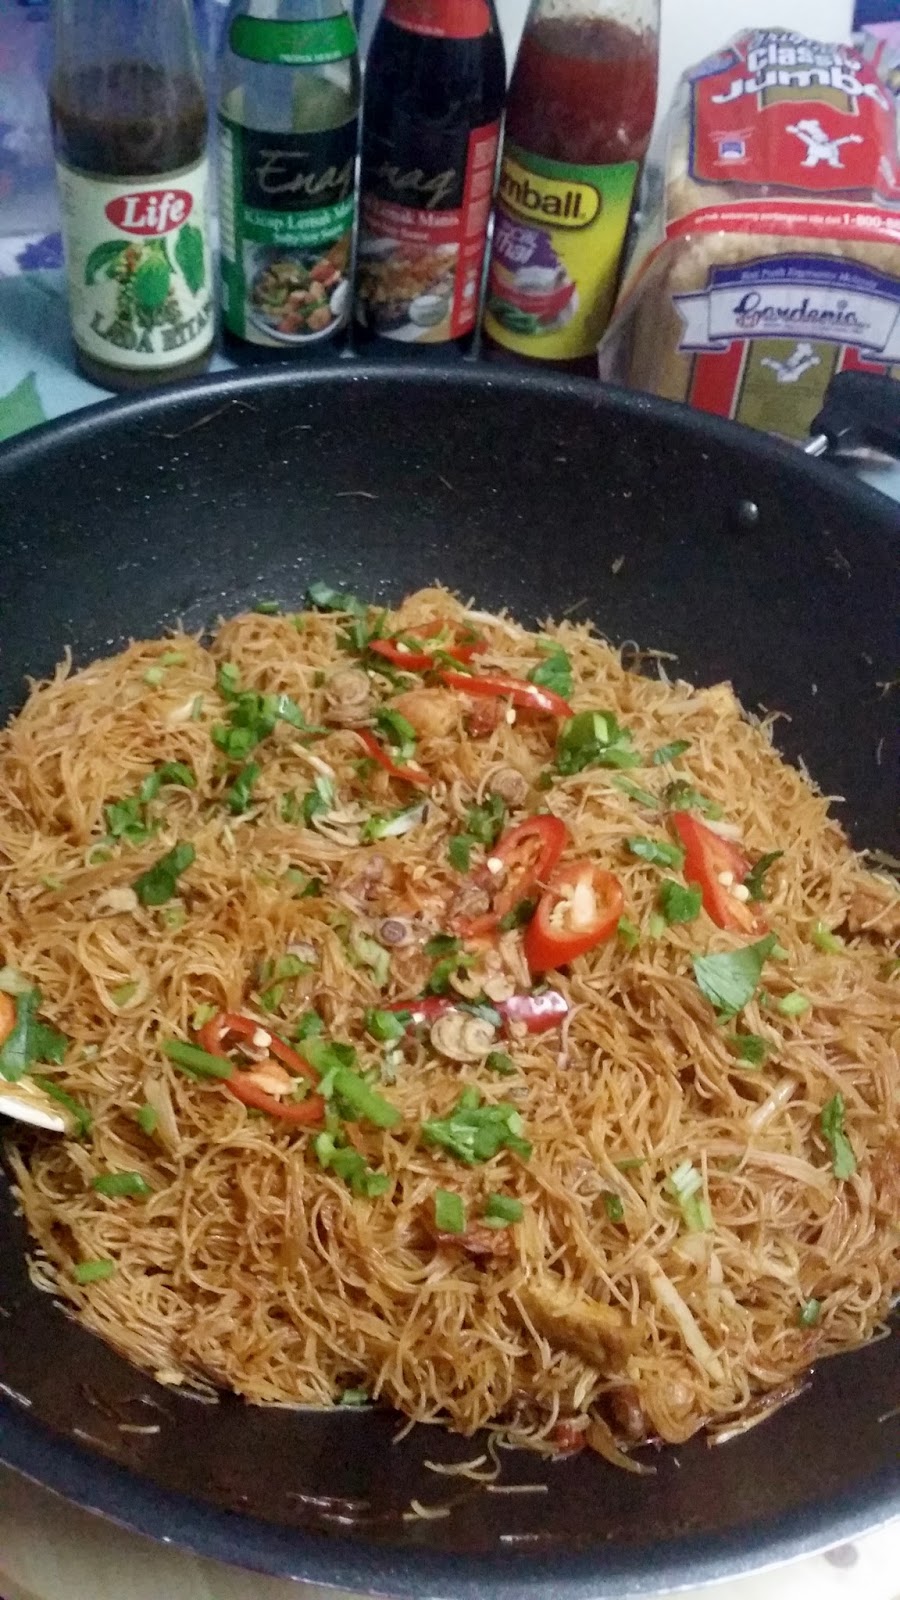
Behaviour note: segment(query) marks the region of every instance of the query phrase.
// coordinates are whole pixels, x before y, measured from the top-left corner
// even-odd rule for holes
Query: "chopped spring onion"
[[[175,931],[184,926],[187,919],[187,910],[179,900],[172,904],[164,906],[161,910],[161,917],[164,924],[168,929]]]
[[[310,1010],[301,1017],[293,1030],[292,1037],[294,1041],[298,1042],[319,1036],[323,1030],[323,1021],[317,1012]]]
[[[31,1073],[31,1080],[47,1095],[65,1108],[76,1121],[78,1136],[83,1137],[90,1132],[92,1121],[91,1115],[86,1108],[51,1079],[43,1075]]]
[[[640,941],[640,930],[627,916],[621,916],[618,922],[616,932],[618,938],[628,951],[636,948]]]
[[[350,950],[359,965],[371,968],[374,984],[380,989],[384,989],[389,982],[391,966],[391,957],[389,952],[375,940],[358,928],[353,928],[350,933],[349,942]]]
[[[204,1004],[197,1007],[191,1015],[191,1026],[194,1032],[198,1033],[205,1024],[218,1014],[219,1007],[213,1004]]]
[[[627,847],[632,854],[654,865],[670,867],[680,870],[684,862],[684,852],[681,847],[666,840],[655,839],[644,836],[631,836],[626,841]]]
[[[606,1192],[604,1196],[604,1203],[607,1216],[611,1222],[619,1224],[624,1220],[624,1206],[620,1196],[612,1192]]]
[[[558,772],[566,777],[592,766],[623,768],[642,766],[642,758],[632,749],[633,735],[629,729],[620,725],[613,711],[584,711],[576,714],[561,725],[558,737],[556,753],[556,767]]]
[[[656,940],[662,937],[666,930],[667,925],[665,917],[659,913],[652,913],[648,920],[647,928],[648,936],[652,939]]]
[[[703,1183],[702,1177],[690,1160],[685,1160],[664,1180],[663,1188],[677,1204],[688,1232],[705,1232],[712,1227],[712,1214],[708,1204],[701,1194]]]
[[[138,1124],[144,1134],[150,1137],[155,1133],[159,1119],[159,1115],[155,1108],[147,1103],[140,1107],[137,1117]]]
[[[825,953],[839,953],[845,948],[843,940],[829,929],[824,922],[818,920],[814,925],[811,931],[811,937],[813,942],[819,950]]]
[[[314,1137],[313,1147],[317,1160],[323,1169],[333,1171],[351,1190],[357,1197],[373,1199],[390,1189],[391,1180],[387,1173],[375,1171],[369,1168],[363,1156],[344,1142],[341,1135],[325,1131]]]
[[[352,1407],[360,1407],[370,1403],[369,1393],[363,1388],[345,1388],[339,1398],[338,1405]]]
[[[800,1017],[812,1007],[809,999],[801,993],[794,991],[781,998],[777,1004],[777,1008],[782,1015],[789,1017]]]
[[[435,1224],[439,1231],[460,1234],[465,1232],[466,1218],[464,1201],[459,1194],[438,1187],[434,1194],[434,1214]]]
[[[485,1059],[485,1067],[489,1070],[504,1076],[514,1075],[517,1070],[516,1066],[509,1054],[503,1051],[491,1050]]]
[[[523,1138],[523,1122],[517,1108],[509,1104],[483,1105],[477,1089],[470,1088],[463,1091],[453,1111],[445,1118],[432,1118],[423,1122],[421,1131],[425,1143],[439,1145],[458,1159],[470,1165],[490,1160],[501,1148],[510,1148],[527,1161],[532,1153],[532,1145]]]
[[[403,1014],[371,1008],[365,1012],[365,1026],[368,1033],[375,1039],[381,1042],[390,1042],[403,1038],[407,1024],[403,1019]]]
[[[95,1259],[85,1261],[75,1265],[73,1269],[73,1276],[76,1282],[83,1286],[108,1279],[113,1276],[116,1269],[113,1261],[106,1259]]]
[[[225,790],[224,797],[233,814],[242,815],[249,809],[253,801],[253,789],[261,774],[262,769],[258,762],[248,761],[243,764],[238,771],[232,784]]]
[[[195,862],[195,849],[190,843],[179,843],[148,870],[134,881],[133,886],[139,900],[145,906],[161,906],[174,897],[179,876]]]
[[[255,613],[263,615],[276,615],[280,614],[281,608],[280,603],[276,600],[270,600],[264,599],[259,601],[254,605],[253,610]]]
[[[0,991],[13,996],[29,993],[32,988],[31,981],[13,968],[5,965],[0,970]]]
[[[118,1007],[126,1006],[138,991],[139,986],[137,982],[128,982],[110,991],[110,995],[114,1003]]]
[[[483,1220],[487,1225],[496,1226],[504,1226],[521,1221],[524,1214],[524,1207],[521,1201],[514,1197],[494,1193],[488,1195],[483,1214]]]
[[[361,842],[372,842],[380,839],[403,836],[423,821],[427,813],[427,804],[423,802],[405,809],[396,811],[387,816],[372,815],[363,826],[361,833]]]
[[[187,1071],[189,1075],[196,1077],[209,1077],[227,1079],[232,1075],[233,1068],[228,1060],[205,1051],[190,1043],[178,1040],[165,1040],[162,1047],[165,1054],[174,1064]]]
[[[141,1174],[134,1171],[122,1171],[98,1175],[92,1181],[92,1188],[97,1192],[108,1197],[123,1197],[127,1196],[146,1197],[153,1192]]]
[[[166,674],[166,669],[161,665],[154,665],[147,669],[143,675],[143,680],[146,685],[153,687],[158,687],[164,682]]]
[[[816,1326],[819,1322],[821,1317],[822,1305],[818,1299],[810,1297],[798,1311],[798,1322],[801,1327],[808,1328]]]
[[[844,1128],[845,1104],[842,1094],[837,1092],[823,1108],[820,1117],[820,1124],[823,1136],[831,1148],[833,1157],[832,1168],[834,1175],[839,1181],[844,1181],[856,1172],[856,1161],[852,1146]]]
[[[659,799],[649,791],[637,785],[627,778],[617,777],[611,781],[617,788],[639,803],[652,810],[657,810],[659,806]]]
[[[661,765],[673,762],[690,748],[691,741],[682,739],[658,747],[652,754],[651,760],[653,765]]]

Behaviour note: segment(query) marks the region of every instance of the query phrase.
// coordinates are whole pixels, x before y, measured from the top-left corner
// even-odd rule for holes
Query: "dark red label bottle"
[[[388,340],[398,351],[406,346],[424,353],[468,348],[475,330],[505,88],[505,58],[493,0],[387,0],[370,49],[364,90],[361,198],[356,295],[357,341]]]

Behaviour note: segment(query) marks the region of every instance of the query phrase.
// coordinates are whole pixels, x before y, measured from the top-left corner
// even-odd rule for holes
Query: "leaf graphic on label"
[[[144,259],[139,266],[134,276],[134,293],[137,304],[147,310],[157,309],[163,305],[168,297],[171,280],[171,269],[161,254],[153,254]]]
[[[96,246],[90,253],[85,266],[85,281],[88,286],[93,285],[99,272],[112,266],[120,255],[128,246],[128,241],[118,240],[108,240]]]
[[[205,281],[205,270],[203,237],[201,229],[187,222],[180,230],[175,248],[175,257],[191,293],[195,295],[203,288]]]

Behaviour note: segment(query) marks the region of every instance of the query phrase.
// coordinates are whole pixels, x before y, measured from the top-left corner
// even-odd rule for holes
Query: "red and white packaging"
[[[897,141],[897,109],[878,41],[866,37],[857,45],[819,43],[781,29],[746,32],[683,77],[667,122],[663,173],[650,169],[645,219],[609,330],[600,347],[601,376],[792,438],[804,438],[833,374],[846,368],[900,374],[900,160]]]

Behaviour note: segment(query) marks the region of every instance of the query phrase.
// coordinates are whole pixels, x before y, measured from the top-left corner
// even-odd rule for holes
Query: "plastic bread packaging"
[[[791,438],[804,438],[834,372],[848,369],[900,374],[900,164],[897,133],[896,68],[882,42],[865,35],[855,44],[818,43],[782,29],[744,32],[682,77],[664,130],[662,170],[650,168],[638,238],[610,326],[599,348],[600,377],[682,402]]]

